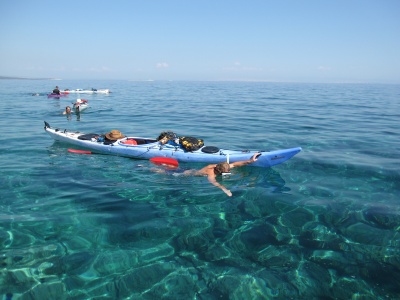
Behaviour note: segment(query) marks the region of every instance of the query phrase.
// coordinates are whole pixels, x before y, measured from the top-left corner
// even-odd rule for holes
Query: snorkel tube
[[[231,172],[225,172],[220,174],[223,176],[226,176],[231,175]],[[227,162],[229,165],[229,152],[227,155]]]

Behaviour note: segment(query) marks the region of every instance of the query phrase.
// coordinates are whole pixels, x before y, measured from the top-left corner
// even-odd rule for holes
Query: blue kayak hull
[[[155,157],[164,157],[173,158],[181,162],[217,163],[229,160],[230,163],[250,159],[255,153],[259,152],[262,154],[257,161],[248,166],[266,167],[270,167],[284,162],[291,158],[301,151],[301,147],[292,148],[273,151],[248,150],[244,151],[221,149],[215,153],[206,153],[199,150],[191,152],[186,151],[180,147],[166,144],[165,146],[151,138],[135,137],[128,137],[128,139],[133,139],[147,142],[143,144],[137,145],[123,144],[127,138],[118,141],[112,144],[107,145],[94,139],[90,140],[83,140],[78,138],[86,134],[79,132],[74,132],[50,127],[46,122],[45,130],[54,140],[70,144],[81,148],[90,150],[95,153],[123,156],[138,159],[149,159]]]

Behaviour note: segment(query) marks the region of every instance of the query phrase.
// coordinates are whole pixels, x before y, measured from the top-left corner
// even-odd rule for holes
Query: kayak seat
[[[100,136],[99,134],[90,133],[88,134],[83,134],[79,136],[78,135],[78,139],[83,140],[91,140],[92,138],[96,138]]]
[[[220,149],[218,147],[212,146],[206,146],[202,148],[201,151],[205,153],[210,153],[210,154],[218,152]]]
[[[137,139],[133,139],[136,141],[137,145],[140,145],[154,143],[158,141],[154,139],[145,139],[135,138]]]
[[[120,143],[127,145],[137,145],[137,141],[134,139],[128,139],[122,142]]]

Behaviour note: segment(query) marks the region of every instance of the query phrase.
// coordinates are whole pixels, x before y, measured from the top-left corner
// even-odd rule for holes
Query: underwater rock
[[[147,291],[142,294],[143,299],[197,299],[196,294],[199,292],[200,288],[198,287],[196,278],[194,278],[184,270],[179,269],[174,272],[169,274],[164,280],[155,285]],[[169,287],[175,287],[172,289]]]
[[[328,270],[312,262],[303,261],[299,264],[298,268],[293,271],[288,272],[288,278],[293,285],[299,290],[300,299],[318,299],[320,295],[330,295],[330,285],[332,280],[331,275]]]
[[[98,274],[102,276],[115,274],[122,273],[137,265],[138,261],[138,256],[137,252],[133,251],[128,251],[119,250],[111,252],[103,252],[98,255],[95,260],[93,267],[98,273]]]
[[[282,195],[278,194],[280,195],[269,195],[269,201],[270,207],[269,211],[273,214],[278,215],[282,215],[294,210],[297,207],[291,202],[286,202],[282,200]]]
[[[244,202],[243,206],[243,210],[250,216],[254,219],[254,218],[258,218],[267,216],[271,214],[271,204],[269,199],[265,199],[261,194],[260,197],[254,197],[256,193],[251,193],[251,199],[248,199],[248,201]]]
[[[85,271],[89,269],[92,262],[94,258],[94,256],[88,252],[79,252],[73,254],[64,256],[61,260],[61,265],[65,272],[66,273],[70,275],[78,275],[85,272]]]
[[[371,290],[371,286],[366,283],[365,281],[357,279],[350,277],[342,277],[332,282],[331,294],[334,299],[356,299],[369,300],[373,300],[377,299],[376,295],[380,294],[378,293],[374,294]]]
[[[272,289],[267,287],[265,281],[259,278],[250,276],[241,276],[241,281],[239,285],[232,288],[229,295],[229,299],[249,299],[256,300],[271,299],[275,298],[279,299],[280,295],[279,289]]]
[[[257,262],[257,264],[270,268],[284,270],[293,268],[297,268],[300,260],[301,260],[302,254],[299,249],[291,247],[285,247],[279,246],[271,245],[258,252],[254,252],[251,256],[251,259]]]
[[[270,273],[262,272],[256,276],[246,275],[226,274],[218,276],[215,280],[210,283],[208,292],[209,296],[207,299],[250,299],[254,300],[277,299],[298,299],[296,288],[288,283],[286,278],[281,279]]]
[[[38,282],[36,278],[38,274],[34,274],[34,270],[30,268],[24,268],[20,269],[10,270],[6,272],[5,281],[5,282],[1,282],[3,286],[6,281],[7,285],[7,286],[11,286],[14,287],[13,292],[23,292],[27,290],[33,285]]]
[[[273,225],[267,224],[262,224],[254,227],[249,230],[245,231],[240,234],[240,238],[243,243],[248,251],[257,251],[266,247],[270,245],[281,245],[286,244],[277,238],[277,233]]]
[[[139,240],[159,240],[160,242],[165,241],[170,239],[170,237],[177,234],[177,229],[170,225],[166,220],[160,220],[152,219],[141,222],[134,222],[137,223],[128,227],[123,223],[120,225],[114,225],[110,230],[107,236],[109,243],[113,244],[126,245],[130,245],[135,243]]]
[[[174,239],[174,245],[177,249],[179,251],[194,251],[199,254],[202,255],[201,253],[205,252],[208,248],[213,242],[214,239],[211,232],[203,232],[198,234],[192,233],[191,235],[185,236],[181,235]]]
[[[242,215],[239,213],[226,213],[225,215],[225,219],[229,228],[238,228],[242,226],[245,220],[242,219]]]
[[[65,276],[67,277],[63,278],[63,283],[65,284],[66,288],[69,293],[70,297],[73,299],[72,295],[76,294],[79,295],[83,292],[87,292],[83,290],[85,289],[84,288],[88,283],[87,278],[86,278],[82,276]],[[88,298],[90,297],[81,297],[77,299],[83,299]]]
[[[208,261],[217,261],[226,259],[232,257],[232,254],[230,253],[228,248],[223,246],[224,245],[211,245],[207,250],[204,255],[205,259]]]
[[[347,258],[343,252],[328,251],[322,250],[316,250],[308,257],[308,261],[309,260],[318,264],[324,268],[329,269],[333,269],[339,272],[337,274],[356,274],[358,271],[358,267],[357,263],[352,258],[354,257]]]
[[[357,223],[358,221],[353,211],[346,207],[344,207],[340,210],[334,207],[333,208],[326,212],[318,215],[318,220],[322,223],[331,228],[343,228],[351,225],[352,224]]]
[[[39,284],[33,287],[31,290],[21,297],[23,299],[46,299],[59,300],[68,299],[65,286],[62,282],[54,282],[50,283],[47,283]]]
[[[315,218],[314,214],[310,211],[304,208],[298,207],[289,212],[284,213],[279,219],[281,225],[291,228],[293,233],[293,229],[296,228],[300,229],[309,222],[314,220]]]
[[[3,230],[5,229],[0,229],[0,244],[2,247],[3,248],[8,248],[13,242],[13,236],[11,232],[9,231]]]
[[[241,280],[242,280],[241,276],[237,276],[235,274],[231,275],[221,275],[216,278],[216,279],[209,283],[209,293],[214,297],[211,299],[231,299],[230,294],[233,290],[241,285]]]
[[[216,238],[224,238],[228,235],[229,231],[226,229],[216,228],[215,227],[212,231],[213,236]]]
[[[165,259],[173,255],[175,252],[173,247],[167,243],[162,243],[164,244],[159,244],[155,247],[150,248],[138,251],[138,262],[142,264],[160,260]]]
[[[64,248],[65,246],[69,251],[73,251],[81,249],[90,249],[93,245],[93,241],[89,240],[94,238],[93,237],[93,232],[91,232],[86,234],[90,235],[89,236],[85,238],[79,235],[75,236],[74,237],[69,239],[62,242]]]
[[[143,267],[137,268],[120,277],[115,283],[116,287],[119,292],[119,297],[122,298],[130,296],[132,292],[136,292],[140,293],[152,288],[155,285],[162,281],[171,273],[180,268],[175,264],[161,261],[161,262],[148,265]]]
[[[332,231],[327,227],[316,222],[314,223],[310,223],[303,227],[303,231],[301,233],[299,237],[299,245],[300,245],[306,248],[315,249],[321,249],[334,250],[338,251],[341,250],[342,244],[346,241],[343,237],[336,233]]]
[[[392,265],[396,267],[399,271],[400,273],[400,252],[399,247],[386,247],[384,252],[382,253],[384,262]]]
[[[365,219],[365,220],[374,225],[384,229],[395,229],[400,227],[400,212],[391,210],[389,207],[372,207],[363,212],[363,215]]]
[[[384,290],[388,293],[395,295],[400,295],[400,284],[399,286],[400,278],[400,270],[393,266],[389,265],[383,264],[379,261],[374,262],[368,261],[368,263],[364,262],[359,263],[359,269],[358,276],[368,282],[373,282],[377,286]]]
[[[391,241],[393,238],[393,231],[381,229],[359,222],[359,223],[354,224],[342,229],[343,235],[348,239],[352,241],[357,243],[370,245],[383,246],[390,245]]]
[[[266,299],[299,299],[298,294],[298,289],[290,282],[290,278],[288,278],[286,272],[277,272],[265,269],[257,273],[257,278],[262,279],[267,290],[266,296],[267,295]]]

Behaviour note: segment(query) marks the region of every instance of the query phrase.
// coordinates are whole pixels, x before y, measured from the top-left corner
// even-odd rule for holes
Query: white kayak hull
[[[107,94],[111,92],[109,89],[103,89],[95,90],[97,89],[89,90],[76,89],[74,90],[66,90],[62,91],[62,93],[67,94],[73,93],[82,94]]]
[[[82,103],[78,106],[75,104],[74,103],[73,107],[72,111],[74,112],[78,112],[80,113],[87,109],[90,106],[86,103]]]

